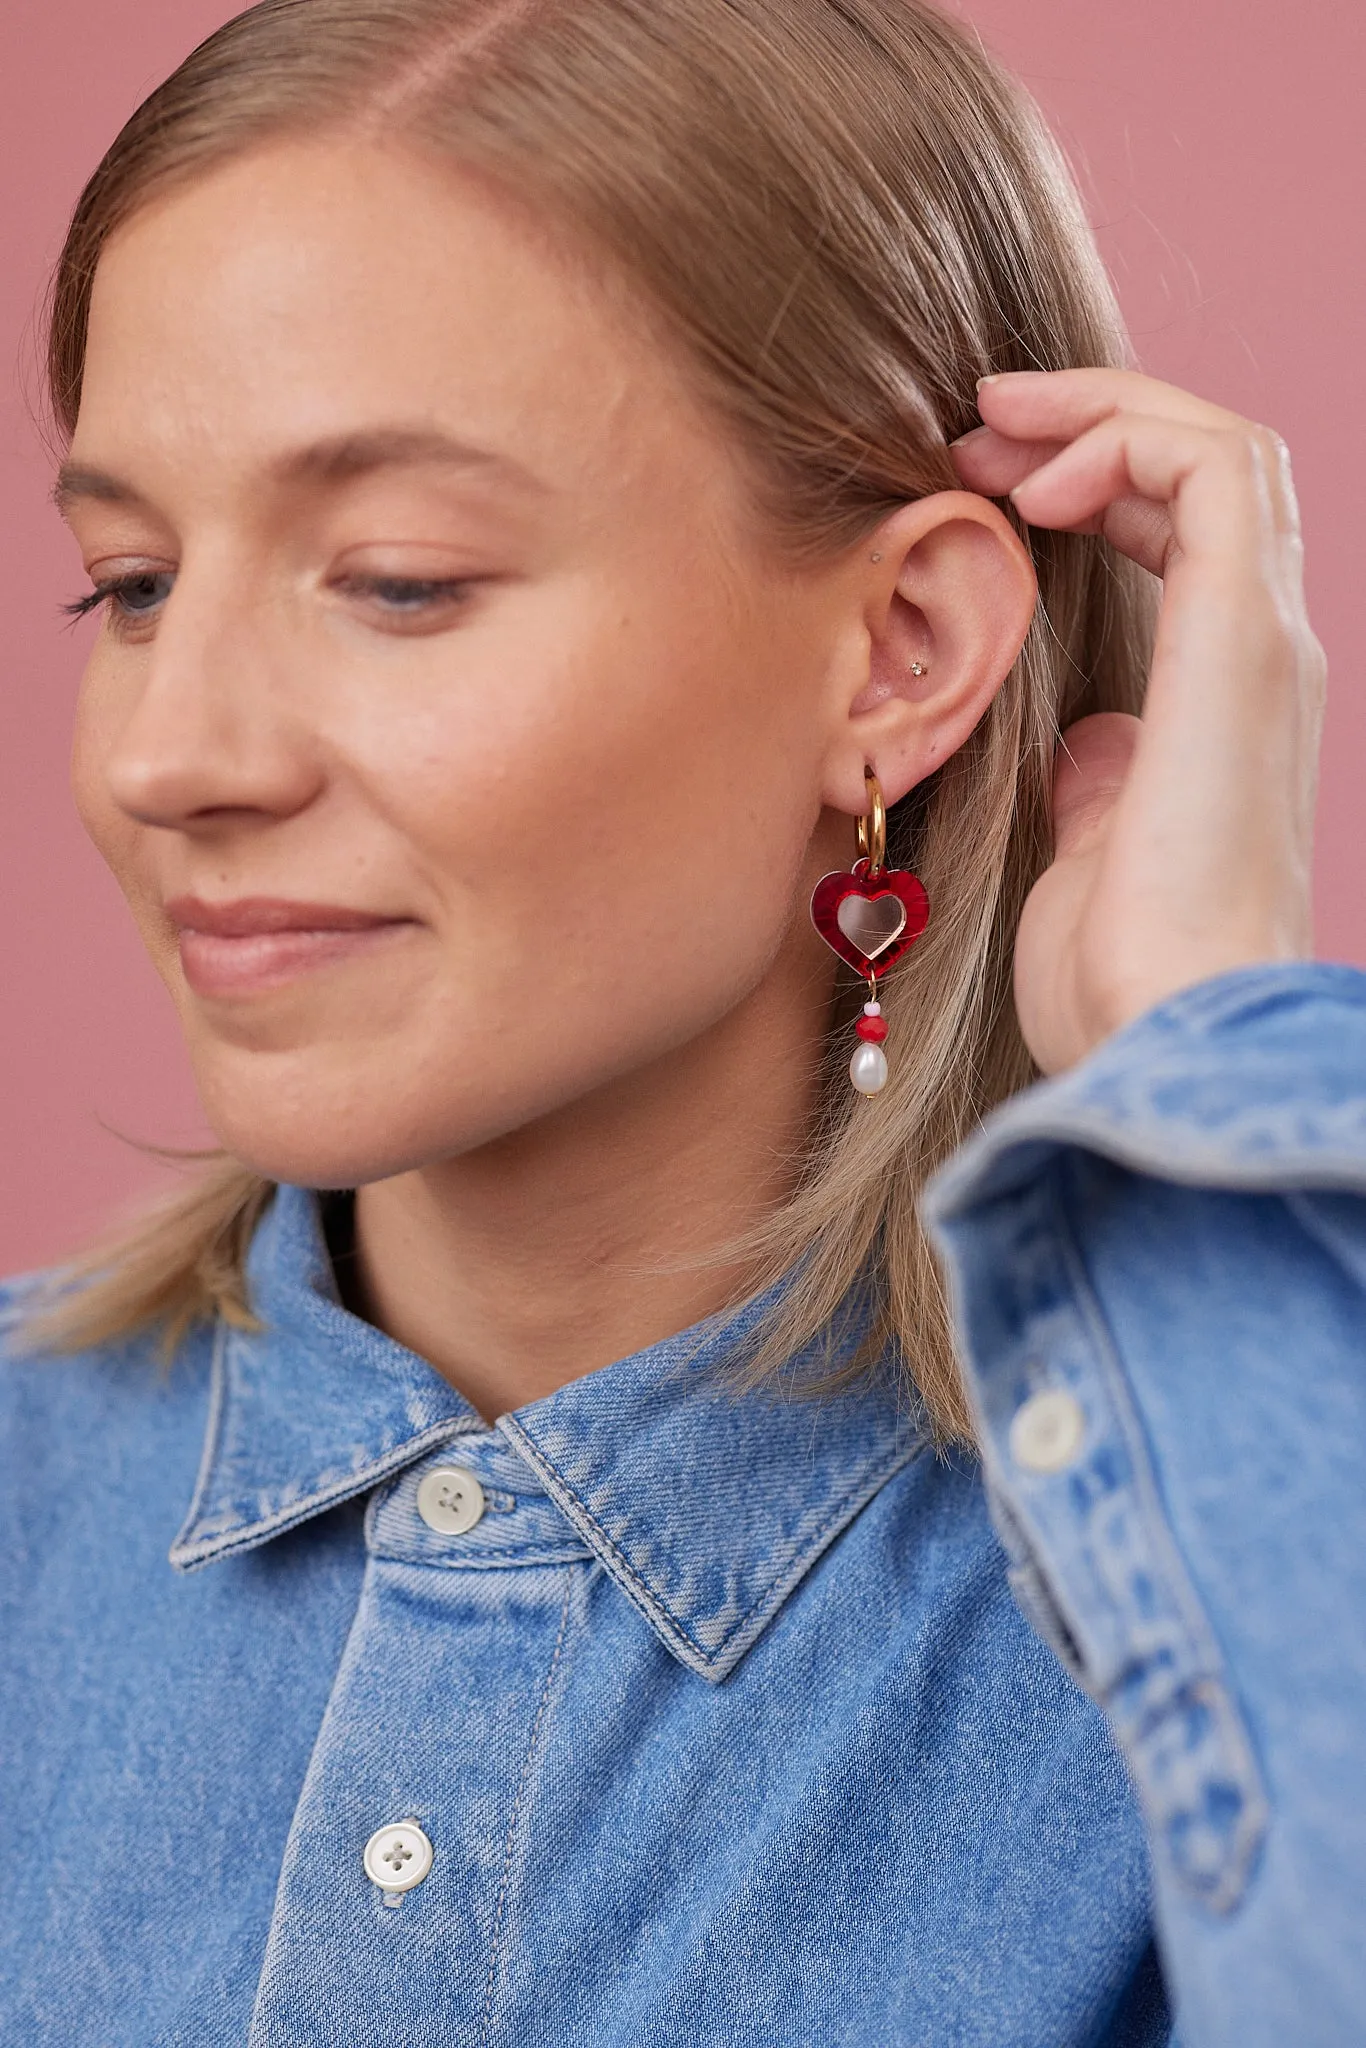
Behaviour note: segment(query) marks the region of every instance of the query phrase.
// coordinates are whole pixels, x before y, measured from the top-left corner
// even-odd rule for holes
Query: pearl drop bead
[[[887,1060],[880,1045],[862,1042],[851,1059],[849,1071],[852,1084],[858,1092],[868,1095],[876,1094],[885,1086],[888,1076]]]

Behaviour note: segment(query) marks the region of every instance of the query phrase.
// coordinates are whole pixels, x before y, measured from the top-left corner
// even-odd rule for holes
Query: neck
[[[487,1420],[687,1327],[749,1290],[754,1275],[725,1249],[790,1192],[814,1102],[832,979],[803,944],[782,952],[757,990],[709,1031],[656,1065],[475,1151],[360,1188],[356,1197],[354,1266],[344,1288],[356,1311],[433,1364]]]

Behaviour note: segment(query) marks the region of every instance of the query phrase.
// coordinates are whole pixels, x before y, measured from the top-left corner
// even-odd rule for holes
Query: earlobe
[[[830,758],[826,802],[849,815],[859,816],[863,803],[865,765],[874,765],[890,804],[931,773],[971,735],[1017,658],[1037,603],[1037,584],[1028,551],[1003,513],[990,500],[952,490],[900,507],[862,546],[855,561],[852,593],[866,638],[866,664],[849,696]]]

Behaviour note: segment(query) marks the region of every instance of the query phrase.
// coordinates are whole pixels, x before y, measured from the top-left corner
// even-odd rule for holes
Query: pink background
[[[1278,427],[1294,451],[1309,546],[1311,603],[1333,674],[1317,884],[1321,952],[1366,965],[1366,908],[1360,889],[1366,725],[1354,636],[1363,580],[1366,336],[1360,102],[1366,79],[1366,13],[1352,0],[1146,0],[1137,8],[1079,0],[967,0],[963,10],[1034,91],[1073,155],[1146,367]],[[50,466],[33,424],[35,310],[77,189],[122,120],[196,39],[235,10],[212,0],[7,0],[0,95],[0,493],[8,652],[0,695],[0,1076],[0,1272],[40,1264],[70,1247],[164,1173],[113,1133],[174,1146],[206,1141],[168,1001],[144,960],[121,901],[74,819],[65,784],[69,716],[88,629],[65,632],[55,607],[81,588],[78,562],[46,501]]]

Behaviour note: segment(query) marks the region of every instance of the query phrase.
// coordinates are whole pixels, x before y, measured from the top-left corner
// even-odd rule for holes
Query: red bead
[[[856,1026],[857,1035],[862,1039],[874,1043],[880,1043],[887,1038],[887,1024],[882,1016],[861,1015],[857,1021]]]

